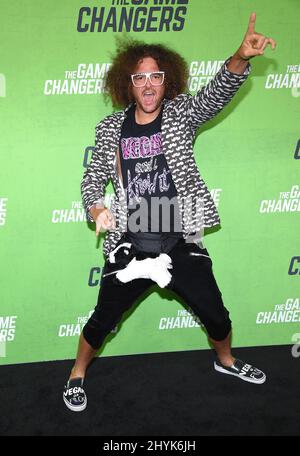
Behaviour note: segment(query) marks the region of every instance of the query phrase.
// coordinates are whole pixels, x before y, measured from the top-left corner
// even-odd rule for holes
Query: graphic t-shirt
[[[182,231],[180,221],[176,189],[162,148],[161,128],[162,110],[154,121],[144,125],[135,122],[135,104],[129,110],[122,126],[120,145],[120,157],[124,188],[126,192],[129,213],[128,224],[128,232],[153,232],[158,233],[167,232],[178,233]]]

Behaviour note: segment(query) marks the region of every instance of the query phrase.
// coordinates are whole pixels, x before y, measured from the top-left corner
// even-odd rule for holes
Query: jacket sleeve
[[[193,129],[196,130],[201,125],[211,119],[225,107],[233,97],[247,77],[251,71],[251,65],[249,62],[243,74],[233,73],[229,71],[227,66],[232,56],[230,56],[223,64],[212,80],[205,86],[200,89],[195,95],[190,97],[188,103],[188,115],[189,121]]]
[[[95,134],[95,145],[90,163],[84,173],[81,183],[81,192],[83,204],[86,214],[87,220],[91,222],[94,221],[89,211],[90,208],[97,203],[104,205],[105,188],[109,178],[107,163],[104,152],[101,148],[101,128],[97,124]]]

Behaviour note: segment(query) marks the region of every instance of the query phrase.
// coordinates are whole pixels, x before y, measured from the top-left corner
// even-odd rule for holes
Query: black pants
[[[212,262],[206,249],[201,249],[196,243],[187,243],[181,238],[168,254],[172,260],[173,267],[170,271],[172,275],[172,282],[165,288],[169,288],[185,301],[205,327],[208,334],[212,339],[220,341],[226,338],[231,329],[231,322],[228,311],[224,306],[221,293],[218,287],[212,271]],[[117,283],[115,274],[108,274],[119,268],[106,260],[103,270],[97,304],[93,313],[83,329],[84,339],[95,349],[99,349],[108,333],[114,328],[121,319],[123,315],[145,291],[156,283],[149,279],[138,278],[126,283]],[[125,240],[121,239],[118,245]]]

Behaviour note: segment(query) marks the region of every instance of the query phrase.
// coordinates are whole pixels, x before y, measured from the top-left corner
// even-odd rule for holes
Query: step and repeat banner
[[[114,110],[104,96],[103,83],[115,49],[115,38],[128,35],[148,42],[167,44],[183,55],[189,66],[189,92],[193,94],[212,79],[224,61],[237,50],[245,34],[251,12],[257,12],[256,31],[277,40],[277,50],[266,49],[264,56],[251,59],[252,72],[229,105],[216,117],[201,128],[195,142],[195,156],[199,169],[213,196],[221,217],[221,226],[205,231],[204,244],[211,255],[215,276],[233,322],[233,346],[254,346],[296,343],[300,332],[300,253],[299,230],[300,194],[300,48],[299,22],[300,2],[295,0],[154,0],[54,0],[50,2],[34,0],[8,2],[1,0],[0,100],[1,124],[0,247],[1,252],[0,363],[6,364],[75,358],[79,334],[96,304],[104,259],[102,251],[103,237],[96,239],[94,225],[87,223],[81,201],[80,182],[93,153],[95,125]],[[203,327],[185,303],[155,286],[151,294],[132,308],[108,336],[99,353],[104,356],[195,350],[209,347]],[[106,190],[107,199],[114,193],[110,182]]]

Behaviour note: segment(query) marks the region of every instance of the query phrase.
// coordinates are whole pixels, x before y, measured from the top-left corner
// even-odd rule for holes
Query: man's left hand
[[[273,50],[275,49],[276,43],[274,39],[267,37],[262,34],[255,32],[255,28],[256,14],[257,13],[253,12],[250,17],[248,28],[243,41],[240,47],[236,53],[236,56],[241,58],[243,60],[248,60],[253,57],[259,55],[263,55],[265,49],[268,44],[271,44]]]

